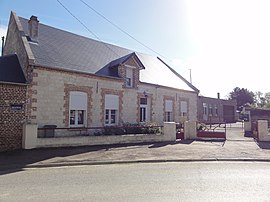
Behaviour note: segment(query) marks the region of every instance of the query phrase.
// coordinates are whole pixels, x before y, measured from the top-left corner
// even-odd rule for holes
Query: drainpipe
[[[3,35],[2,40],[2,49],[1,56],[3,56],[4,52],[4,43],[5,37]]]

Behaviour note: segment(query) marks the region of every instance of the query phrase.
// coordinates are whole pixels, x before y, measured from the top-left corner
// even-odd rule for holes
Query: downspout
[[[5,38],[6,37],[2,36],[2,47],[1,56],[3,56],[4,52],[4,42]]]

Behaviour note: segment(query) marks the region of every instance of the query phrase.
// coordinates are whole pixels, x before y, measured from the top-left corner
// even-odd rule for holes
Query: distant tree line
[[[270,92],[264,93],[263,93],[259,91],[253,92],[245,88],[243,88],[235,87],[232,92],[229,93],[228,98],[229,99],[235,99],[237,102],[237,108],[238,110],[242,110],[243,105],[248,104],[249,104],[255,107],[266,108],[270,108]]]

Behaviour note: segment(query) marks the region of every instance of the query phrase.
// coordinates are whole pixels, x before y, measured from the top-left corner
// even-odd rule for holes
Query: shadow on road
[[[264,142],[256,141],[257,144],[261,149],[270,150],[270,142]]]
[[[23,171],[26,166],[29,165],[40,162],[58,157],[67,157],[80,154],[89,153],[90,156],[92,152],[104,150],[104,152],[108,151],[113,148],[122,148],[130,146],[149,145],[149,143],[147,144],[121,144],[123,145],[118,144],[112,145],[90,146],[71,147],[57,148],[46,148],[27,150],[19,150],[4,152],[0,153],[0,175],[3,175],[16,172]]]
[[[195,140],[178,140],[174,142],[162,142],[154,143],[150,146],[147,148],[157,148],[164,147],[168,145],[184,144],[190,144]]]

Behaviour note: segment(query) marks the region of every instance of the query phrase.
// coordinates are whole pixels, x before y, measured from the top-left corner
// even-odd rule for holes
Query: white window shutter
[[[107,94],[109,95],[105,95],[105,109],[109,109],[118,110],[119,106],[119,96],[115,95]]]
[[[181,111],[181,112],[186,113],[187,113],[188,109],[187,111],[187,101],[181,101],[181,107],[180,105]]]
[[[87,94],[83,92],[72,91],[71,93],[70,91],[70,110],[86,110],[87,108]]]
[[[172,100],[165,100],[165,111],[168,112],[172,112],[173,110],[173,104]]]

